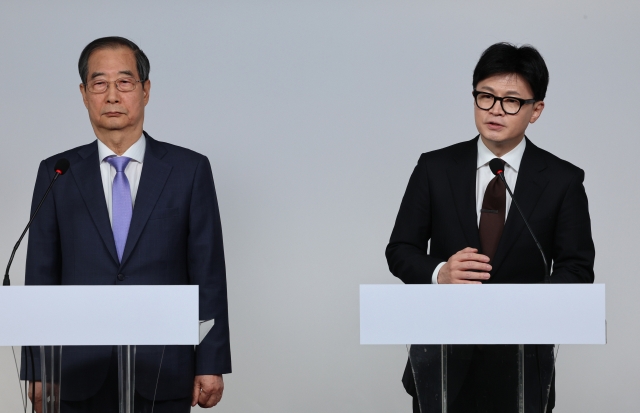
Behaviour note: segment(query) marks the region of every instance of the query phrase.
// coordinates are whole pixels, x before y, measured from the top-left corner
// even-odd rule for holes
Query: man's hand
[[[221,399],[224,387],[222,375],[197,375],[194,380],[194,386],[192,400],[192,407],[198,404],[200,407],[207,408],[215,406]]]
[[[437,280],[439,284],[481,284],[481,281],[489,279],[491,275],[487,272],[493,267],[489,264],[490,259],[486,255],[478,254],[478,250],[473,248],[468,247],[452,255],[449,259],[440,269],[438,273]]]
[[[42,382],[37,381],[35,382],[29,382],[28,395],[30,400],[34,405],[36,413],[42,413]],[[35,396],[33,396],[34,388],[35,383]],[[35,397],[35,402],[33,401]]]

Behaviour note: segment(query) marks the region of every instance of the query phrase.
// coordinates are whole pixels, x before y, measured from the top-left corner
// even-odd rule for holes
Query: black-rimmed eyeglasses
[[[481,92],[474,89],[473,94],[475,101],[477,107],[482,110],[488,111],[494,106],[496,101],[500,101],[501,106],[503,111],[507,114],[513,115],[517,114],[523,105],[536,102],[536,99],[522,99],[514,97],[499,97],[487,92]]]

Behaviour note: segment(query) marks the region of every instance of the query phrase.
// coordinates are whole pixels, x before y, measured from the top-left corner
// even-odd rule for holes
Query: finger
[[[475,248],[467,247],[462,250],[458,251],[458,255],[460,253],[475,253],[479,251]]]
[[[39,403],[37,402],[41,400],[41,393],[42,389],[38,382],[36,383],[30,383],[29,386],[29,393],[28,391],[29,400],[33,403],[35,398],[35,403]]]
[[[201,391],[198,401],[198,405],[203,408],[206,407],[206,404],[209,397],[206,393],[202,392]]]
[[[462,277],[461,278],[461,279],[470,280],[487,280],[491,277],[489,273],[477,272],[471,271],[467,271],[469,272],[464,272]]]
[[[490,274],[485,272],[465,271],[457,271],[452,274],[452,279],[461,280],[486,280],[490,278]]]
[[[211,393],[202,392],[198,403],[200,407],[207,408],[215,406],[219,401],[221,398],[219,392],[209,392]]]
[[[198,404],[200,407],[204,407],[211,394],[211,390],[207,387],[205,383],[203,383],[200,391],[198,397]]]
[[[473,261],[462,261],[460,262],[456,262],[451,265],[450,272],[461,271],[474,271],[487,272],[491,271],[492,267],[490,264]]]
[[[200,384],[197,380],[194,384],[192,395],[192,401],[191,406],[194,407],[195,405],[199,403],[200,393],[201,395],[201,389]]]
[[[451,271],[478,271],[489,272],[493,267],[489,264],[485,262],[471,261],[458,261],[451,264]]]
[[[458,263],[454,266],[454,270],[463,271],[470,271],[468,270],[487,272],[491,271],[492,267],[490,264],[474,261],[464,261]]]
[[[461,254],[457,257],[459,261],[474,261],[488,263],[490,260],[488,256],[481,254],[474,253],[470,252],[466,252]]]

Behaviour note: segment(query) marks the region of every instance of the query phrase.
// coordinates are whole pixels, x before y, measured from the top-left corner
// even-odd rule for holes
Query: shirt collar
[[[525,149],[526,145],[526,139],[522,139],[520,143],[508,153],[500,157],[509,166],[517,172],[518,172]],[[492,159],[496,157],[486,146],[479,136],[477,145],[478,149],[477,162],[477,168],[487,165]]]
[[[125,156],[131,158],[131,160],[141,163],[143,162],[146,146],[146,139],[143,134],[122,156]],[[116,154],[101,141],[97,139],[98,144],[99,158],[101,162],[106,158],[110,156],[116,156]]]

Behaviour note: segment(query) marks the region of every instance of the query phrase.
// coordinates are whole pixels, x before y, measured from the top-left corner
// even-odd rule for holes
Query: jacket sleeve
[[[442,261],[429,255],[428,251],[432,228],[430,191],[426,157],[422,155],[411,176],[401,204],[386,252],[386,256],[390,271],[397,277],[407,284],[422,284],[431,283],[431,278],[434,270]]]
[[[551,277],[551,283],[594,283],[594,269],[595,250],[592,238],[587,196],[583,184],[584,172],[580,170],[571,180],[560,207],[554,236],[553,255],[553,266]]]
[[[196,375],[222,374],[231,372],[231,363],[225,266],[222,232],[218,206],[210,163],[206,157],[202,157],[196,169],[192,190],[189,217],[188,254],[188,268],[190,283],[199,286],[199,311],[201,320],[215,319],[214,325],[206,337],[196,349]]]

